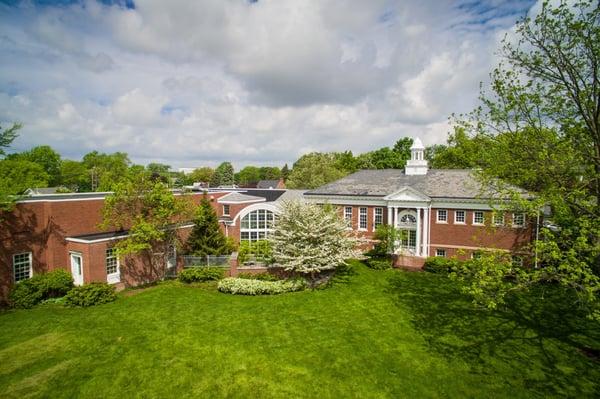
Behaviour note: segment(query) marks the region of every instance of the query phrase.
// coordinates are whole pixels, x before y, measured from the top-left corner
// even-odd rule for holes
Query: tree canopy
[[[206,196],[204,196],[196,210],[194,220],[194,226],[187,242],[188,251],[197,256],[216,255],[223,255],[230,254],[234,248],[233,243],[223,233],[220,228],[217,215]]]

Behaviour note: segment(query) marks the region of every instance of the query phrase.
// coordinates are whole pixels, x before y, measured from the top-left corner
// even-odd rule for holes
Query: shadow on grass
[[[575,299],[558,287],[553,286],[540,288],[527,294],[514,295],[504,308],[492,311],[475,306],[469,297],[461,293],[457,285],[445,276],[422,273],[410,275],[399,271],[389,279],[389,291],[402,307],[410,310],[412,323],[434,351],[447,357],[459,358],[469,363],[473,372],[487,374],[510,373],[517,369],[529,387],[557,394],[570,394],[581,389],[585,391],[598,389],[597,381],[600,377],[600,365],[589,353],[594,353],[600,346],[600,325],[585,318],[585,313],[573,305]],[[580,383],[588,388],[573,388]]]

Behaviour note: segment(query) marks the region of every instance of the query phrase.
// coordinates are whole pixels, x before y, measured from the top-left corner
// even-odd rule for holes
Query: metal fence
[[[197,256],[189,256],[187,255],[182,257],[184,262],[184,268],[195,267],[218,267],[229,268],[231,256],[229,255],[215,256],[217,255]]]

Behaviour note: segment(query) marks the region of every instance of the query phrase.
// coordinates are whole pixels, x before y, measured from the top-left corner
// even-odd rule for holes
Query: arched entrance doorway
[[[396,241],[396,252],[414,255],[416,254],[417,228],[417,215],[415,211],[409,210],[404,210],[399,213],[397,225],[396,227],[398,231],[398,237]]]

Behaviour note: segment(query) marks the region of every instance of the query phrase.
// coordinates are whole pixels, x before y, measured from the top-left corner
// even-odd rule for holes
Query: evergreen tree
[[[230,162],[222,162],[216,169],[212,177],[211,182],[211,187],[226,186],[231,186],[235,183],[234,168]]]
[[[194,226],[187,242],[189,250],[196,256],[217,255],[221,255],[230,254],[234,249],[231,240],[224,236],[219,226],[218,218],[216,213],[210,204],[209,200],[205,196],[201,201],[200,206],[198,207],[194,221]]]
[[[287,181],[288,177],[290,173],[290,171],[287,163],[286,163],[281,170],[281,178],[285,181],[283,182]]]

